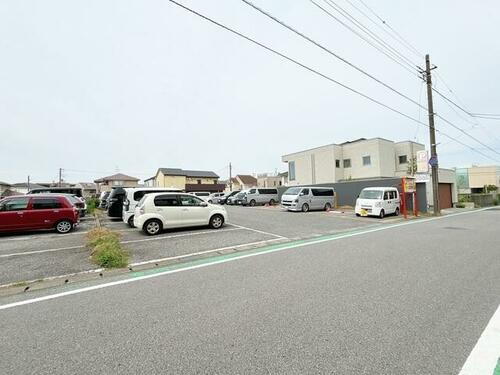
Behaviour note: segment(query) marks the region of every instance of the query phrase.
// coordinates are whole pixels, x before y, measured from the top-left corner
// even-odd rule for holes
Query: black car
[[[110,194],[110,192],[105,192],[100,199],[100,202],[99,207],[105,209],[107,208],[107,200]]]
[[[121,187],[113,188],[108,198],[107,211],[109,217],[114,218],[122,218],[123,212],[123,203],[126,196],[126,191]]]
[[[227,201],[229,197],[232,197],[240,192],[241,191],[234,191],[229,193],[228,193],[223,196],[219,198],[218,203],[221,204],[225,204],[229,203]]]

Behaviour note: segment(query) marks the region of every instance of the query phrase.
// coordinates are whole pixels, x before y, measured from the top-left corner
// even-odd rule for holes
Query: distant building
[[[253,187],[257,187],[258,183],[258,179],[253,176],[249,175],[236,175],[235,177],[231,179],[232,189],[233,190],[242,190],[249,189]]]
[[[76,184],[75,183],[74,187],[83,189],[82,190],[82,194],[84,197],[88,197],[95,196],[97,193],[97,185],[94,183],[81,182]]]
[[[275,187],[283,186],[283,179],[281,174],[273,175],[263,174],[257,176],[257,186],[260,187],[264,188]]]
[[[224,191],[225,185],[219,183],[219,176],[215,173],[211,171],[187,170],[176,168],[159,168],[154,178],[151,178],[145,181],[146,185],[157,187],[169,187],[181,189],[187,192],[205,191],[212,192],[219,192]]]
[[[0,195],[1,197],[4,193],[4,192],[8,191],[11,187],[11,185],[7,183],[0,181]]]
[[[469,168],[456,168],[457,182],[459,193],[469,194],[470,193],[484,193],[485,191],[484,187],[488,185],[493,185],[500,189],[500,166],[473,166]]]
[[[28,186],[28,183],[24,182],[22,183],[15,183],[11,185],[10,190],[17,193],[22,194],[26,194],[32,189],[43,188],[47,187],[39,184],[31,183]]]
[[[97,192],[110,191],[114,187],[134,187],[138,186],[139,179],[137,178],[120,173],[111,176],[103,177],[94,181],[97,185]]]
[[[357,140],[338,144],[331,144],[282,156],[282,161],[288,164],[288,182],[289,186],[338,182],[356,179],[361,179],[406,176],[409,164],[416,156],[416,152],[426,148],[423,144],[410,141],[395,142],[381,138],[368,139],[362,138]]]

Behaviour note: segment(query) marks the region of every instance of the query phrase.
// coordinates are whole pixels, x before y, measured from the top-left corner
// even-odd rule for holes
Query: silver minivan
[[[251,206],[267,204],[274,205],[278,200],[278,190],[275,188],[252,188],[247,191],[244,198],[243,197],[242,205],[246,206],[247,205]]]
[[[281,198],[281,206],[291,211],[299,211],[306,212],[310,210],[325,210],[327,211],[334,207],[335,193],[334,188],[324,187],[291,187],[285,191]]]

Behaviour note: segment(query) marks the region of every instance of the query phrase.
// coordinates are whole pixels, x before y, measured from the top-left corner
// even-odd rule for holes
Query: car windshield
[[[383,193],[383,191],[379,190],[369,190],[364,189],[366,190],[362,190],[359,196],[359,198],[364,199],[382,199]]]
[[[291,188],[287,189],[283,195],[298,195],[302,189],[303,188],[295,187],[293,188]]]

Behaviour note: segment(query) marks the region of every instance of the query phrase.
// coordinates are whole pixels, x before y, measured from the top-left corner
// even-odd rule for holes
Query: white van
[[[285,191],[281,198],[281,206],[290,211],[299,211],[306,212],[310,210],[323,210],[328,211],[334,206],[335,192],[334,188],[324,187],[291,187]]]
[[[125,192],[125,195],[123,203],[123,213],[122,218],[123,222],[128,224],[130,227],[134,227],[133,221],[135,208],[138,202],[142,199],[144,195],[152,193],[167,192],[181,192],[181,189],[173,188],[162,188],[145,187],[141,188],[124,188]]]
[[[260,204],[262,205],[267,203],[273,206],[278,200],[278,190],[275,188],[252,188],[247,191],[242,201],[242,205],[247,206],[245,205],[254,206]]]
[[[190,192],[189,194],[195,195],[196,196],[207,202],[208,202],[208,198],[210,197],[211,193],[209,192]]]
[[[381,218],[389,214],[399,215],[400,211],[400,196],[397,188],[389,187],[369,187],[362,190],[356,202],[355,210],[356,216],[377,216]]]

